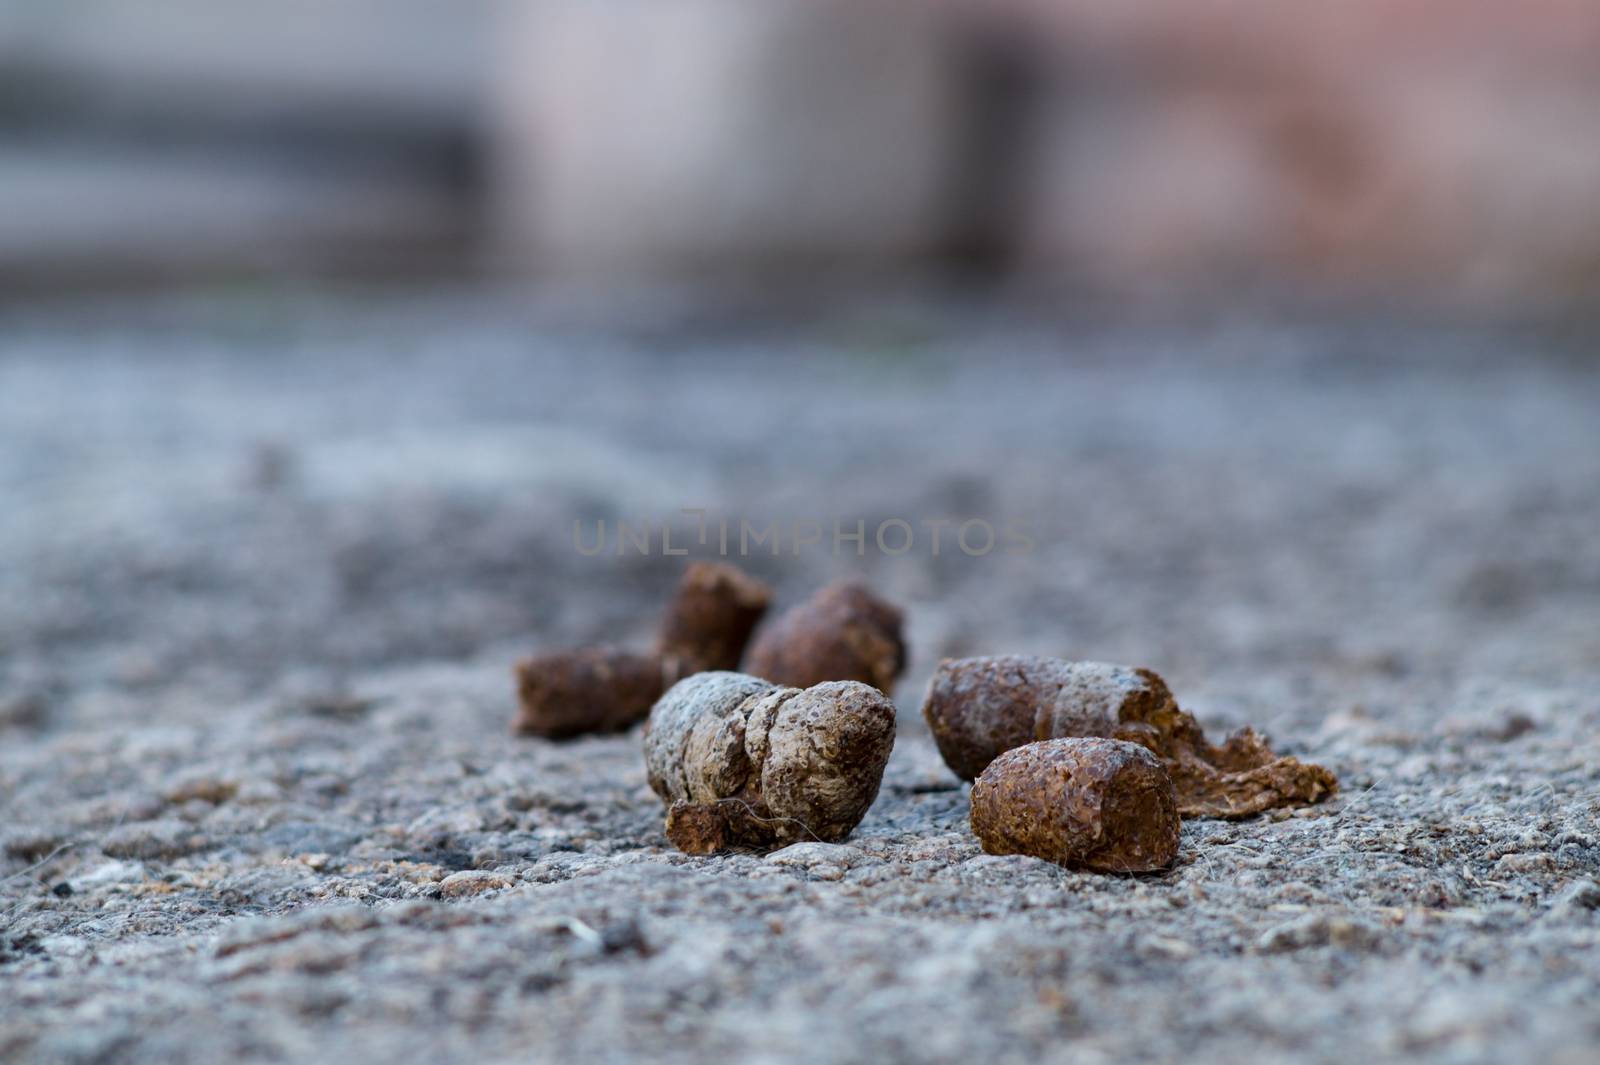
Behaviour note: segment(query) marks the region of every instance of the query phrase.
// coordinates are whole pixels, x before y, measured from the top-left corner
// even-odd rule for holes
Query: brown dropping
[[[567,738],[585,733],[619,731],[643,720],[671,678],[658,656],[602,646],[545,652],[525,659],[515,666],[520,707],[512,728],[514,735]]]
[[[626,729],[646,717],[658,696],[675,681],[691,673],[736,665],[771,596],[766,585],[726,563],[695,562],[688,566],[664,614],[655,650],[647,654],[606,646],[543,652],[517,663],[515,670],[520,707],[511,729],[515,735],[561,738]]]
[[[1109,664],[1030,656],[995,656],[942,661],[929,686],[922,710],[946,763],[963,779],[975,779],[999,754],[1029,742],[1066,737],[1108,737],[1139,743],[1161,758],[1174,782],[1180,813],[1186,817],[1243,818],[1274,808],[1319,802],[1337,792],[1337,780],[1326,768],[1275,755],[1251,729],[1242,730],[1220,745],[1211,745],[1193,717],[1180,709],[1163,680],[1152,671]]]
[[[736,670],[754,628],[766,610],[771,598],[769,586],[727,563],[695,562],[687,568],[663,616],[656,651],[680,677],[707,670]]]
[[[904,668],[906,656],[902,632],[903,616],[899,609],[875,595],[860,581],[848,580],[827,585],[808,600],[787,611],[759,632],[744,661],[745,671],[783,685],[803,688],[833,680],[855,680],[887,693]]]
[[[746,674],[712,671],[684,678],[667,691],[651,710],[644,743],[649,785],[668,806],[666,832],[670,842],[687,853],[706,854],[730,847],[772,848],[802,841],[838,842],[851,833],[875,799],[895,735],[895,707],[879,690],[855,681],[827,682],[804,690],[783,687]]]
[[[1147,749],[1135,743],[1103,738],[1065,738],[1024,744],[1001,754],[979,775],[971,791],[970,824],[987,854],[1026,854],[1070,867],[1117,873],[1147,872],[1170,865],[1178,851],[1180,822],[1173,782],[1162,762]]]

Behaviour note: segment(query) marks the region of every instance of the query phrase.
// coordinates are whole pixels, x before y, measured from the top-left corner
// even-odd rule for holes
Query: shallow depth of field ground
[[[1591,1061],[1600,1030],[1600,366],[1584,333],[1249,317],[1128,326],[923,303],[746,320],[638,313],[618,328],[491,294],[290,299],[234,294],[179,302],[6,313],[0,340],[0,1059],[69,1062],[657,1060],[1278,1060]],[[859,571],[909,611],[913,666],[897,691],[902,731],[877,804],[849,841],[761,855],[686,858],[667,847],[633,734],[561,744],[508,738],[511,661],[537,645],[644,640],[683,558],[575,552],[572,521],[670,519],[681,506],[766,522],[911,521],[920,540],[900,558],[821,546],[748,560],[791,603],[830,577]],[[1344,793],[1294,816],[1186,824],[1178,864],[1165,874],[1118,879],[981,854],[967,828],[965,791],[942,766],[917,714],[922,684],[940,656],[1005,651],[1054,653],[1152,666],[1214,731],[1254,722],[1283,748],[1336,769]],[[1025,523],[1032,553],[932,556],[922,521],[972,517]]]

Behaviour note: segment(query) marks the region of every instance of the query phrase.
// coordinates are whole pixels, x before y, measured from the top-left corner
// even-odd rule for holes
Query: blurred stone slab
[[[154,4],[141,0],[0,0],[0,69],[12,80],[32,80],[64,88],[76,102],[114,110],[135,107],[147,99],[166,113],[237,117],[254,114],[358,114],[399,116],[413,122],[467,127],[479,114],[486,50],[492,33],[494,0],[162,0]]]
[[[0,284],[7,290],[219,277],[261,272],[385,274],[459,270],[474,241],[472,174],[494,0],[163,0],[158,5],[129,0],[0,0]]]
[[[504,35],[494,119],[496,237],[506,259],[558,274],[778,270],[841,264],[904,263],[930,257],[949,238],[963,96],[960,36],[944,17],[923,7],[884,0],[615,0],[535,0],[519,6]]]
[[[297,273],[351,270],[378,274],[428,272],[448,265],[458,268],[470,242],[467,211],[455,196],[413,173],[309,165],[293,157],[147,149],[92,142],[0,143],[0,294],[43,287],[149,281],[163,278],[260,272]]]

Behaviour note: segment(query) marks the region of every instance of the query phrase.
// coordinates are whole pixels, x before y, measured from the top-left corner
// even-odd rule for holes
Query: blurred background
[[[497,696],[505,663],[534,644],[646,638],[678,560],[575,554],[572,521],[667,521],[692,506],[755,522],[967,518],[1029,522],[1039,551],[1024,560],[816,555],[750,561],[787,596],[861,569],[920,617],[912,685],[940,654],[1061,649],[1206,674],[1328,655],[1364,661],[1431,645],[1442,662],[1503,640],[1504,661],[1530,663],[1530,642],[1588,663],[1596,652],[1573,606],[1593,607],[1598,563],[1580,541],[1595,508],[1600,422],[1591,317],[1600,281],[1600,6],[1580,0],[1347,0],[1335,5],[1233,0],[161,0],[0,0],[0,564],[0,695],[24,722],[149,713],[149,692],[205,681],[226,695],[302,666],[341,674],[415,657],[490,658]]]
[[[1280,663],[1325,653],[1367,661],[1431,639],[1445,660],[1495,635],[1524,664],[1534,629],[1502,624],[1542,603],[1557,646],[1588,662],[1591,640],[1564,627],[1595,594],[1594,560],[1573,538],[1597,504],[1593,334],[1582,322],[1600,288],[1600,9],[1584,0],[1347,0],[1334,6],[1245,0],[161,0],[0,1],[0,457],[14,606],[0,611],[16,691],[75,693],[96,676],[121,695],[215,671],[226,686],[277,677],[292,663],[349,670],[422,655],[511,657],[531,644],[643,635],[679,567],[673,558],[581,558],[569,543],[573,519],[662,522],[693,506],[756,522],[963,518],[1030,521],[1040,551],[1028,559],[789,557],[751,562],[790,595],[857,568],[919,607],[919,670],[943,653],[1062,648],[1214,674],[1225,660]],[[761,295],[730,314],[688,311],[682,292]],[[1259,581],[1269,555],[1310,582]],[[1412,530],[1374,533],[1378,513]]]
[[[0,1059],[79,1062],[631,1060],[1083,1060],[1555,1061],[1593,1065],[1600,769],[1600,1],[1555,0],[0,0]],[[703,558],[684,507],[760,529],[804,521],[825,531],[815,550],[735,558],[789,606],[849,574],[905,609],[910,664],[896,691],[900,734],[879,804],[853,841],[886,861],[773,880],[742,857],[666,885],[668,854],[632,733],[562,744],[511,738],[514,661],[534,650],[603,642],[645,648],[687,558],[663,556],[659,529]],[[942,766],[917,707],[941,656],[1056,654],[1154,668],[1215,736],[1247,724],[1340,776],[1343,797],[1304,818],[1190,826],[1174,883],[1050,879],[973,855],[960,786]],[[572,877],[573,893],[511,895],[401,939],[368,940],[343,904],[411,916],[416,865],[451,873]],[[1026,527],[1033,550],[968,557],[951,538],[967,520]],[[624,522],[657,530],[651,553],[576,550],[573,527]],[[306,930],[225,944],[239,918],[316,909]],[[917,532],[910,551],[879,550],[870,532],[897,521]],[[576,918],[605,931],[588,962],[566,930]],[[596,898],[598,862],[639,867]],[[637,909],[644,939],[609,932]],[[862,524],[864,551],[829,535]]]
[[[0,290],[10,294],[255,277],[530,277],[591,285],[668,278],[676,282],[950,276],[1072,293],[1212,299],[1248,293],[1462,308],[1582,307],[1600,285],[1600,7],[1582,0],[1350,0],[1337,4],[1175,0],[604,0],[0,0]]]

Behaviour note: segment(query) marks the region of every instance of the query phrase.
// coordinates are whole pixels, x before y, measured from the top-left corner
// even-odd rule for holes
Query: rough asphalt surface
[[[704,1061],[1376,1060],[1593,1062],[1600,1029],[1600,375],[1583,338],[1530,330],[1232,319],[1179,325],[1025,324],[1026,315],[924,308],[612,330],[489,295],[329,300],[243,298],[8,314],[0,323],[0,1052],[5,1062]],[[859,571],[909,611],[913,668],[898,689],[901,731],[878,802],[847,843],[695,859],[668,848],[634,734],[560,744],[508,738],[513,658],[535,646],[646,639],[683,558],[576,552],[572,521],[664,519],[691,505],[751,521],[909,521],[920,538],[900,557],[821,545],[748,560],[791,604],[831,577]],[[1345,790],[1326,806],[1238,823],[1186,822],[1175,867],[1139,878],[1068,872],[1029,858],[983,856],[967,826],[967,793],[941,764],[917,715],[922,685],[939,656],[1015,651],[1099,658],[1155,668],[1213,731],[1253,722],[1285,750],[1332,766]],[[1020,521],[1035,543],[1029,554],[930,551],[924,520]]]

